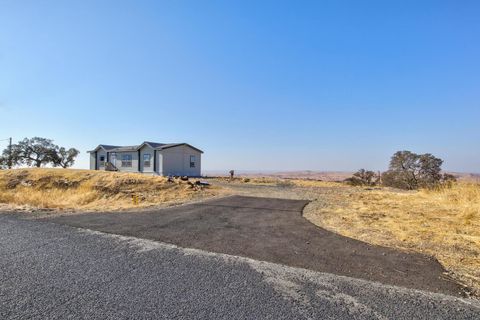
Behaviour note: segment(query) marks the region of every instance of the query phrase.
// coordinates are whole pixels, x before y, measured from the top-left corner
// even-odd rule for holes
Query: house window
[[[105,165],[105,156],[103,155],[102,154],[99,158],[101,168],[102,167]]]
[[[130,154],[124,154],[123,156],[122,154],[122,158],[121,165],[123,167],[132,167],[132,155]]]
[[[151,165],[151,155],[149,154],[144,154],[143,157],[144,167],[150,167]]]
[[[190,158],[190,168],[195,168],[195,164],[196,158],[194,155],[191,155]]]

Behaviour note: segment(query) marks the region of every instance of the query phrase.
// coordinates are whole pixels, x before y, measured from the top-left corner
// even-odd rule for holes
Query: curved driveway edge
[[[462,288],[446,276],[443,268],[435,259],[421,254],[403,252],[393,249],[372,245],[333,233],[312,224],[302,217],[302,209],[309,201],[237,196],[233,196],[204,202],[146,212],[91,213],[54,217],[47,220],[53,222],[110,233],[160,241],[184,247],[240,256],[323,272],[380,282],[385,284],[449,294],[458,296],[462,294]]]

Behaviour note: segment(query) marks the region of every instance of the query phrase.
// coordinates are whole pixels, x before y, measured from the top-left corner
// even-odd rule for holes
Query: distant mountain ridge
[[[258,170],[260,171],[235,170],[235,176],[254,177],[266,177],[288,179],[306,179],[328,181],[342,181],[352,176],[354,172],[344,171],[317,171],[311,170],[289,171],[270,171],[266,170],[264,171]],[[460,180],[465,181],[471,181],[480,182],[480,173],[447,172],[452,174]],[[210,176],[229,176],[229,171],[214,170],[209,171],[205,171],[205,175]]]

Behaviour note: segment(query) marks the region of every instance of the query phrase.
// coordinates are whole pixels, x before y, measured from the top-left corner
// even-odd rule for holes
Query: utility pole
[[[9,140],[9,151],[8,168],[11,169],[12,167],[12,137],[10,137]]]

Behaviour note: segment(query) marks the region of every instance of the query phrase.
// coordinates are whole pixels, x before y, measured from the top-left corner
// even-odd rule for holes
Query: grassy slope
[[[356,188],[350,192],[347,188],[342,192],[330,195],[322,200],[325,204],[320,206],[308,208],[305,213],[305,217],[317,225],[350,237],[375,244],[409,250],[424,253],[435,257],[459,280],[475,290],[477,295],[480,294],[480,184],[461,182],[448,189],[432,191],[423,190],[418,192],[403,192],[392,190],[367,190],[360,188]]]
[[[205,196],[211,195],[215,192],[211,190],[198,190],[183,181],[169,182],[163,177],[142,175],[133,173],[122,173],[99,171],[63,169],[17,169],[0,171],[0,203],[5,203],[14,206],[24,206],[38,208],[47,208],[65,210],[111,210],[126,209],[134,207],[144,207],[168,203],[178,203]],[[137,195],[140,201],[137,206],[133,204],[132,195]]]

